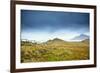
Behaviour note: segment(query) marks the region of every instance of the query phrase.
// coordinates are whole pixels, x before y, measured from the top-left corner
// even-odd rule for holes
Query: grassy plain
[[[21,41],[21,61],[22,63],[33,62],[43,62],[58,61],[62,61],[77,60],[85,60],[89,59],[89,41],[85,40],[87,41],[77,42],[68,42],[58,39],[53,39],[55,40],[50,40],[44,43],[34,43],[26,41],[25,43],[25,41]]]

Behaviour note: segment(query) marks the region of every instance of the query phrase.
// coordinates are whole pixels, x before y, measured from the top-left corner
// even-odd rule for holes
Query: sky
[[[46,42],[44,41],[50,40],[56,38],[62,39],[66,41],[71,39],[78,35],[83,34],[89,35],[89,13],[85,13],[73,12],[64,12],[56,11],[58,12],[54,11],[47,11],[31,10],[21,10],[21,39],[33,40],[41,42]]]

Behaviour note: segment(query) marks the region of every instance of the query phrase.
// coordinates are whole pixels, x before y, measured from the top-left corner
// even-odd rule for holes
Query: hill
[[[46,42],[47,44],[54,43],[61,44],[62,43],[66,43],[68,42],[61,39],[57,38],[52,39],[54,40],[49,40]]]
[[[84,34],[80,34],[79,36],[76,36],[70,40],[73,41],[82,41],[90,38],[88,37],[90,36],[88,36]]]
[[[84,43],[89,44],[90,39],[89,41],[89,39],[86,39],[81,42]]]

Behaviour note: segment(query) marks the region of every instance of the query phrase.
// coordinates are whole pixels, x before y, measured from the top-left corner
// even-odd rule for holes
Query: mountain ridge
[[[75,37],[70,40],[72,41],[82,41],[90,38],[88,37],[90,36],[83,34],[79,34],[81,35],[75,36]]]

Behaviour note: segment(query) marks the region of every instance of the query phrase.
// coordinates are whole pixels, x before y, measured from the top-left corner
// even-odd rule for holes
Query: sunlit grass
[[[48,44],[44,43],[40,44],[27,42],[28,43],[22,43],[21,46],[21,61],[22,63],[31,62],[42,62],[57,61],[61,61],[76,60],[85,60],[89,59],[89,43],[79,42],[69,42],[60,44],[56,43],[50,44],[50,43]]]

